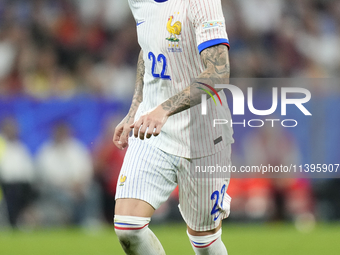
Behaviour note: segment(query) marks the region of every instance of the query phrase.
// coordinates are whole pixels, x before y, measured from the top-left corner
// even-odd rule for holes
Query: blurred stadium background
[[[8,255],[27,254],[123,254],[112,229],[115,187],[124,153],[116,149],[111,142],[114,128],[128,110],[134,88],[135,70],[139,49],[136,36],[136,26],[126,0],[0,0],[0,254]],[[340,69],[340,1],[332,0],[222,0],[231,47],[230,56],[232,78],[307,78],[322,81],[310,86],[312,93],[313,122],[304,122],[294,131],[278,128],[253,131],[246,128],[235,129],[236,142],[233,146],[233,163],[241,165],[262,162],[278,165],[286,163],[339,163],[340,125],[340,86],[338,82]],[[223,237],[231,254],[338,254],[340,249],[338,240],[340,236],[340,179],[234,179],[228,191],[233,198],[231,218],[226,221]],[[152,224],[169,254],[192,254],[179,213],[176,190],[170,200],[157,211]],[[271,99],[259,86],[258,101],[267,101]],[[331,86],[323,86],[327,80],[333,81]]]

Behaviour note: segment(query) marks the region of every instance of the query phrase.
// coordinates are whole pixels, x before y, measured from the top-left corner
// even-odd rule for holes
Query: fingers
[[[138,137],[142,140],[151,138],[152,135],[157,136],[161,133],[161,129],[164,124],[163,122],[158,120],[158,121],[151,118],[147,115],[145,115],[140,117],[140,119],[131,125],[130,128],[133,128],[133,134],[135,138],[139,138]]]
[[[162,126],[160,125],[159,124],[156,128],[156,130],[154,130],[153,134],[154,136],[158,136],[160,134]]]
[[[148,138],[147,139],[151,138],[152,135],[156,135],[155,136],[159,135],[159,134],[161,130],[161,125],[156,126],[154,123],[147,123],[142,125],[139,131],[139,138],[142,140],[144,140],[144,138]],[[159,131],[154,131],[157,130]],[[138,138],[138,135],[137,136]]]
[[[138,133],[140,129],[140,127],[141,127],[143,123],[143,119],[141,117],[139,120],[131,125],[130,128],[133,128],[133,133],[134,137],[138,138],[136,137],[138,137]]]
[[[117,127],[115,130],[113,138],[113,142],[116,146],[117,147],[120,149],[122,149],[122,147],[120,141],[121,134],[123,133],[124,128],[122,127]]]
[[[120,139],[118,143],[121,145],[122,149],[125,149],[128,145],[128,140],[129,134],[131,130],[130,128],[125,128],[122,134],[121,133]]]
[[[120,140],[120,137],[123,131],[123,127],[119,127],[118,129],[118,126],[115,130],[113,138],[113,141],[115,144],[119,142],[118,141]]]
[[[125,149],[128,145],[128,140],[129,134],[131,130],[131,128],[130,127],[122,126],[118,126],[115,130],[113,138],[113,142],[117,148],[118,148],[121,150]]]
[[[152,122],[144,122],[144,121],[142,118],[136,122],[129,127],[133,128],[133,133],[134,137],[138,138],[139,137],[142,141],[145,138],[149,139],[153,134],[154,136],[154,131],[156,127],[154,123]],[[158,130],[159,130],[157,136],[160,132],[160,128],[162,127],[159,127]]]
[[[148,128],[148,130],[146,134],[146,138],[148,139],[151,138],[152,134],[153,136],[153,132],[155,128],[155,126],[151,124],[150,124]]]
[[[150,138],[152,134],[152,131],[149,130],[152,129],[153,131],[154,125],[151,123],[146,122],[145,124],[144,122],[139,131],[139,138],[142,140],[144,140],[145,136],[146,131],[147,132],[146,137],[146,138]]]

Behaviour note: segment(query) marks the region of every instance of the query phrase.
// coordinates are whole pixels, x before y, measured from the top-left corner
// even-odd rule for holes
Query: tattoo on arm
[[[132,117],[133,119],[135,115],[140,104],[143,100],[143,91],[144,81],[145,67],[143,57],[143,51],[141,50],[138,58],[137,69],[135,88],[134,95],[132,101],[132,102],[128,115],[127,119],[127,123],[129,122]]]
[[[218,81],[222,81],[227,78],[229,78],[230,73],[230,69],[228,53],[228,48],[224,45],[219,45],[212,47],[202,51],[201,56],[202,61],[206,68],[206,70],[198,77],[201,78],[206,78],[215,79]]]
[[[206,69],[199,75],[198,79],[205,79],[212,86],[217,82],[223,83],[229,78],[230,72],[228,49],[225,45],[218,45],[206,49],[201,52],[201,59]],[[164,110],[168,111],[169,116],[177,113],[187,109],[200,103],[201,101],[202,90],[197,89],[198,83],[194,82],[191,85],[178,94],[172,97],[163,103],[162,106]]]

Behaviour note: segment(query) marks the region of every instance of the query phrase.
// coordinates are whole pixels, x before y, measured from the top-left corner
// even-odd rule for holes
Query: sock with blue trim
[[[212,235],[204,236],[193,236],[191,235],[187,232],[188,235],[192,245],[193,249],[196,254],[197,255],[228,255],[227,250],[221,239],[222,229],[219,230],[219,231]]]
[[[159,241],[152,231],[148,227],[151,218],[129,216],[125,216],[115,215],[114,221],[115,231],[124,250],[126,254],[151,255],[165,255],[164,249]]]

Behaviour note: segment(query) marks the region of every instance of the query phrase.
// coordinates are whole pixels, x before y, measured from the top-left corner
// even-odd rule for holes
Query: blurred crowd
[[[340,44],[340,2],[331,0],[232,0],[222,0],[225,14],[228,32],[232,47],[230,51],[233,77],[307,77],[315,78],[332,77],[338,77],[340,66],[340,52],[337,50]]]
[[[83,93],[110,100],[131,100],[134,89],[135,70],[139,48],[136,36],[136,24],[130,12],[127,0],[1,0],[0,8],[0,100],[22,95],[44,101],[53,98],[70,99]],[[106,125],[93,148],[88,148],[73,136],[69,125],[63,121],[55,124],[50,140],[45,142],[34,157],[20,138],[16,120],[10,117],[2,120],[0,143],[0,212],[6,212],[12,227],[22,223],[34,225],[53,225],[68,224],[85,225],[101,221],[112,222],[115,188],[124,154],[112,145],[112,130],[116,120]],[[277,77],[308,77],[313,78],[338,77],[340,72],[340,1],[324,0],[221,0],[231,46],[230,55],[232,77],[250,77],[254,78]],[[301,180],[274,182],[260,180],[236,181],[231,191],[235,201],[235,210],[241,218],[272,219],[290,218],[300,214],[309,215],[315,211],[310,182]],[[278,164],[286,160],[279,155],[299,155],[294,141],[288,142],[285,135],[258,133],[249,138],[249,144],[263,144],[263,148],[257,149],[257,156],[267,162],[274,161]],[[286,141],[286,147],[276,155],[270,155],[271,147],[267,142]],[[279,215],[280,207],[288,208],[286,215]]]
[[[62,1],[36,0],[11,0],[0,2],[0,72],[0,94],[4,96],[19,94],[25,94],[40,99],[54,97],[69,98],[78,93],[88,93],[105,97],[111,99],[119,97],[130,97],[133,91],[135,75],[133,67],[136,62],[139,51],[136,38],[135,25],[126,0],[102,0],[98,1],[84,0]]]
[[[41,99],[52,97],[71,97],[78,93],[89,93],[110,98],[130,98],[133,91],[134,70],[139,49],[136,37],[136,27],[126,0],[62,0],[58,1],[46,0],[2,0],[0,6],[0,94],[4,96],[16,94],[26,94]],[[327,0],[222,0],[231,47],[232,77],[331,77],[338,76],[340,69],[340,54],[339,50],[340,40],[340,1]]]
[[[91,150],[84,145],[79,139],[75,138],[73,131],[69,124],[63,121],[59,121],[55,123],[51,132],[51,138],[42,144],[34,157],[27,146],[20,140],[19,127],[15,119],[7,116],[1,123],[0,144],[0,226],[8,222],[12,227],[29,226],[27,227],[73,225],[86,226],[97,225],[103,222],[112,223],[114,208],[114,198],[118,176],[125,152],[119,150],[112,144],[112,130],[118,121],[112,120],[107,122],[104,132],[99,136]]]

